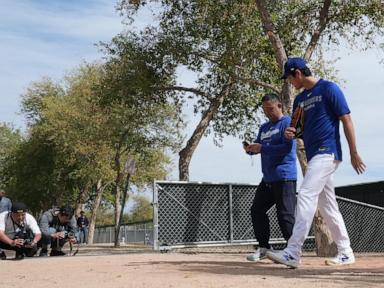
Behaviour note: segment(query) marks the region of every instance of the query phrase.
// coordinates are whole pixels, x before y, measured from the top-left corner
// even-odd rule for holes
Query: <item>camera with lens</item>
[[[70,239],[75,238],[75,234],[74,232],[64,231],[63,230],[64,234],[64,239]]]
[[[33,236],[31,232],[24,230],[18,230],[15,235],[15,239],[23,239],[23,245],[31,245],[33,241]]]

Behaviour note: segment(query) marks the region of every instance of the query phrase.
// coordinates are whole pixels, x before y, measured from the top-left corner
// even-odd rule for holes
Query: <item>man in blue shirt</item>
[[[9,198],[5,197],[6,192],[2,189],[0,189],[0,213],[5,212],[7,212],[11,211],[12,205],[12,204]],[[6,255],[4,251],[0,248],[0,258],[1,260],[5,260],[6,259]]]
[[[334,258],[326,260],[326,265],[338,265],[351,264],[356,261],[350,245],[350,240],[336,200],[333,181],[333,175],[342,159],[342,154],[340,141],[339,126],[340,120],[343,124],[344,131],[349,147],[352,165],[358,174],[364,173],[365,165],[357,152],[354,128],[346,100],[341,90],[335,83],[321,79],[315,79],[303,58],[290,58],[285,64],[283,78],[288,80],[296,89],[305,89],[294,99],[293,110],[301,109],[301,119],[302,127],[300,127],[305,146],[308,165],[304,179],[298,193],[296,219],[292,235],[287,244],[287,248],[282,251],[271,252],[267,253],[267,257],[275,261],[293,268],[297,268],[300,262],[301,248],[310,229],[317,206],[329,229],[338,249],[338,254]],[[294,127],[288,127],[285,132],[285,136],[289,139],[293,139],[297,131]]]
[[[6,192],[4,190],[0,189],[0,213],[8,211],[11,211],[12,205],[11,200],[9,198],[5,197]]]
[[[87,243],[88,235],[88,229],[89,223],[88,219],[85,215],[85,212],[81,210],[80,215],[77,219],[77,224],[79,231],[79,243],[83,243],[83,244]]]
[[[249,144],[244,144],[245,151],[249,154],[261,154],[261,159],[263,178],[257,189],[251,209],[251,214],[254,232],[256,239],[259,243],[259,249],[254,253],[247,256],[247,260],[252,261],[258,261],[266,258],[266,252],[271,249],[269,244],[270,232],[270,227],[267,212],[275,203],[276,205],[278,222],[284,238],[288,240],[291,236],[294,223],[294,217],[296,201],[296,181],[297,177],[296,160],[296,141],[292,139],[288,139],[284,137],[284,131],[290,124],[291,120],[289,116],[285,116],[282,111],[282,104],[279,98],[276,94],[267,94],[262,99],[262,106],[264,113],[269,120],[260,127],[255,143]]]

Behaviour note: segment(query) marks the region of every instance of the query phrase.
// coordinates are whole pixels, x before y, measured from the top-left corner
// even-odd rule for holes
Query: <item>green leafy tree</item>
[[[164,156],[165,149],[176,150],[179,146],[181,125],[177,101],[165,93],[154,88],[158,86],[163,86],[172,81],[164,71],[163,61],[148,61],[154,59],[151,45],[134,37],[124,37],[118,36],[109,44],[104,46],[107,56],[106,75],[100,86],[100,102],[109,116],[108,127],[109,137],[115,146],[114,162],[115,178],[114,182],[115,230],[119,230],[118,224],[121,212],[122,203],[121,202],[125,176],[124,163],[129,158],[138,160],[138,169],[146,172],[140,177],[136,172],[132,179],[135,185],[140,185],[139,179],[164,178],[167,172],[166,167],[169,162],[169,158]],[[116,236],[115,246],[120,245]]]
[[[163,101],[157,105],[156,98],[147,97],[145,103],[140,103],[141,99],[134,103],[125,100],[121,102],[106,101],[108,94],[101,91],[123,93],[124,83],[119,83],[122,87],[117,87],[114,81],[108,82],[117,70],[105,70],[105,65],[95,64],[84,64],[63,79],[62,84],[46,79],[32,84],[23,96],[23,110],[28,120],[28,136],[26,142],[18,148],[16,160],[8,166],[8,175],[15,175],[14,179],[7,183],[20,198],[33,202],[33,210],[44,209],[52,205],[64,203],[76,203],[82,205],[91,199],[100,203],[102,199],[97,191],[110,191],[108,185],[116,187],[121,190],[125,173],[123,167],[125,160],[129,157],[137,160],[137,171],[132,179],[135,185],[142,186],[156,178],[165,178],[170,162],[164,150],[177,145],[179,126],[173,123],[179,118],[172,105]],[[115,181],[118,174],[119,182]],[[95,212],[98,207],[92,207]],[[119,66],[110,64],[115,68]]]
[[[148,221],[153,219],[153,208],[151,202],[144,196],[138,195],[140,196],[134,196],[133,199],[134,203],[133,207],[128,216],[129,223],[130,222]]]
[[[375,36],[383,34],[383,6],[381,1],[343,1],[319,0],[259,1],[255,0],[235,1],[206,0],[200,1],[134,1],[122,0],[117,8],[133,22],[137,11],[146,5],[155,4],[159,24],[155,27],[147,26],[139,36],[143,39],[150,39],[152,43],[156,43],[157,55],[171,67],[182,67],[196,73],[197,80],[192,88],[178,85],[163,87],[167,90],[180,93],[188,92],[196,99],[195,113],[201,115],[201,119],[185,146],[180,152],[179,167],[179,180],[188,180],[190,160],[201,138],[212,131],[218,140],[225,135],[239,136],[255,127],[256,112],[261,94],[272,90],[282,95],[286,114],[290,112],[294,91],[288,83],[281,84],[278,79],[288,55],[302,55],[308,60],[320,66],[314,71],[320,74],[329,71],[324,65],[323,53],[324,49],[337,49],[337,44],[343,38],[353,45],[360,39],[363,49],[375,44]],[[305,161],[302,152],[300,156],[303,169],[305,169]]]
[[[0,126],[0,184],[0,188],[4,188],[5,184],[7,180],[7,177],[11,177],[11,175],[7,175],[6,171],[7,171],[6,167],[14,160],[15,152],[18,148],[24,141],[23,137],[18,129],[14,129],[12,126],[5,123],[1,123]]]

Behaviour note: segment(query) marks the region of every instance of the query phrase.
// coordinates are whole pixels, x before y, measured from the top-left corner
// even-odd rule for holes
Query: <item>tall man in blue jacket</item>
[[[269,120],[260,127],[255,143],[249,144],[245,143],[243,147],[248,154],[261,154],[261,159],[263,178],[257,189],[251,209],[251,214],[254,232],[256,239],[259,243],[259,247],[255,253],[247,256],[247,260],[252,261],[259,261],[266,258],[266,254],[271,248],[269,243],[270,235],[270,227],[267,212],[275,203],[276,205],[278,222],[284,238],[288,240],[292,234],[295,218],[297,169],[296,168],[296,141],[292,139],[287,139],[284,135],[284,131],[290,125],[291,117],[283,115],[282,104],[279,98],[276,94],[266,94],[262,99],[262,107],[265,115]]]

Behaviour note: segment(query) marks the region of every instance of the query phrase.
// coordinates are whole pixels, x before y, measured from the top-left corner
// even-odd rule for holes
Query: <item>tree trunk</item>
[[[285,49],[281,40],[275,29],[270,15],[266,7],[265,2],[264,0],[257,0],[256,3],[257,9],[259,10],[261,18],[264,28],[266,34],[272,46],[278,64],[282,71],[284,63],[287,59],[287,57]],[[287,106],[288,107],[291,105]]]
[[[302,175],[305,175],[306,170],[307,166],[307,161],[305,151],[304,143],[302,139],[297,139],[297,144],[296,148],[297,156],[299,163],[301,167]]]
[[[106,186],[102,186],[102,182],[101,179],[99,179],[96,186],[96,198],[93,205],[89,224],[88,237],[88,244],[93,244],[94,235],[96,222],[97,212],[101,202],[102,198],[103,192]]]
[[[211,121],[221,105],[230,92],[232,84],[232,80],[228,80],[230,81],[225,85],[220,93],[212,100],[208,109],[203,115],[201,120],[197,126],[189,140],[188,140],[186,145],[179,153],[179,181],[189,181],[189,167],[192,156],[210,122]]]
[[[114,247],[119,247],[120,245],[118,237],[116,237],[118,233],[119,226],[119,222],[121,211],[121,192],[120,185],[122,181],[121,165],[120,158],[121,157],[120,153],[120,149],[117,150],[115,157],[115,166],[116,172],[115,185],[114,190],[115,188],[115,202],[114,200],[115,208],[114,223],[115,225],[115,234]]]
[[[80,210],[81,212],[84,208],[84,203],[86,202],[86,198],[88,194],[88,190],[89,186],[87,183],[81,190],[78,196],[78,197],[75,210],[75,217],[78,217],[80,214]]]
[[[328,228],[323,220],[323,218],[320,213],[317,209],[314,219],[314,231],[316,243],[316,250],[317,256],[322,257],[332,257],[336,255],[337,253],[337,247],[331,236],[330,232]]]

